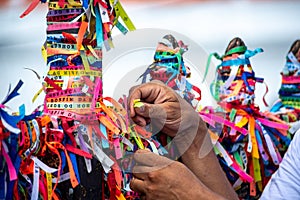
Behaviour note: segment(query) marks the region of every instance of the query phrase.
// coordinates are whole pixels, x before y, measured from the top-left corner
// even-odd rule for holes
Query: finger
[[[130,110],[130,115],[132,118],[135,114],[134,107],[134,100],[138,99],[142,99],[144,103],[145,102],[148,103],[152,103],[160,96],[164,97],[167,90],[168,90],[166,86],[158,83],[156,82],[152,82],[154,83],[149,83],[143,84],[139,86],[134,88],[129,96],[128,101],[129,106]]]
[[[135,108],[135,111],[136,115],[139,115],[145,118],[160,119],[166,119],[167,115],[166,111],[164,106],[160,104],[155,104],[143,103],[143,106],[141,107]]]
[[[139,87],[139,85],[138,85],[131,87],[129,91],[128,96],[130,96],[130,95],[133,91],[135,88]]]
[[[132,87],[129,91],[129,95],[127,99],[127,102],[130,113],[130,117],[134,117],[135,116],[134,105],[134,100],[142,98],[140,97],[141,95],[139,90],[134,91],[136,90],[134,89],[136,89],[140,86],[136,86]]]
[[[127,102],[126,102],[129,109],[131,108],[130,105],[129,97],[130,97],[135,88],[140,87],[137,85],[132,87],[131,87],[128,93],[128,97],[127,95],[128,99],[127,97]],[[135,112],[132,110],[130,110],[130,113]]]
[[[144,180],[148,179],[148,175],[146,175],[150,172],[156,171],[159,168],[155,167],[152,167],[140,165],[135,165],[132,172],[133,172],[134,176],[142,180]]]
[[[137,108],[135,108],[135,111],[136,115],[132,119],[134,122],[143,127],[147,125],[148,124],[150,124],[152,128],[152,133],[154,134],[160,131],[164,130],[164,127],[167,121],[167,117],[168,118],[173,116],[168,116],[167,110],[171,103],[165,102],[167,103],[161,104],[152,104],[144,103],[143,107]]]
[[[155,154],[151,152],[143,150],[138,150],[134,155],[134,159],[137,163],[138,165],[142,165],[151,167],[155,166],[156,167],[165,167],[175,161],[173,161],[165,157],[158,155]]]
[[[167,118],[167,114],[163,106],[155,104],[147,104],[145,103],[143,107],[144,108],[135,108],[135,116],[131,118],[135,123],[143,127],[150,123],[152,119],[153,125],[159,126],[159,128],[163,128],[162,127],[165,123]]]
[[[137,178],[133,178],[130,182],[130,189],[136,192],[141,193],[145,193],[145,185],[144,181]]]
[[[142,127],[146,126],[147,123],[145,118],[141,116],[137,115],[133,117],[132,118],[133,122],[137,124]]]

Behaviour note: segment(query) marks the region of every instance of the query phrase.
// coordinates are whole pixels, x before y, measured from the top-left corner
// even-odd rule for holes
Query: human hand
[[[192,176],[187,171],[191,170],[205,185],[208,189],[231,199],[237,199],[235,192],[226,178],[213,151],[213,147],[209,136],[207,132],[206,124],[201,120],[199,116],[189,104],[170,88],[158,81],[156,81],[140,85],[132,89],[129,98],[130,115],[134,122],[144,127],[151,119],[151,123],[157,124],[161,125],[161,132],[173,137],[172,143],[176,145],[178,151],[185,166],[176,162],[172,163],[168,160],[156,157],[154,160],[144,155],[142,156],[150,161],[150,167],[146,163],[141,161],[135,156],[138,163],[142,163],[142,167],[137,167],[134,169],[142,171],[147,169],[149,173],[144,173],[135,176],[143,179],[141,180],[137,179],[133,181],[133,188],[139,191],[153,195],[151,191],[154,190],[159,194],[163,193],[165,188],[171,187],[177,189],[172,183],[181,184],[182,180],[185,185],[187,191],[194,186],[189,185],[189,181],[183,181],[183,175],[194,182]],[[135,108],[133,102],[139,98],[144,105],[140,108]],[[156,174],[161,174],[162,177],[166,176],[167,180],[172,180],[165,183],[163,178],[156,177]],[[154,185],[160,183],[165,186],[161,190]],[[166,200],[173,195],[177,195],[177,193],[167,194]],[[189,195],[188,197],[178,199],[191,199]],[[148,170],[158,170],[152,173]],[[142,184],[142,186],[135,186],[135,184]],[[204,190],[203,187],[198,190]],[[140,181],[147,180],[143,183]],[[179,183],[177,175],[180,179]]]
[[[144,150],[139,150],[134,154],[134,158],[137,163],[133,170],[134,177],[130,183],[130,188],[135,191],[139,193],[142,199],[151,200],[179,200],[186,199],[184,200],[215,199],[223,199],[222,197],[213,192],[204,185],[186,166],[179,162],[171,160],[165,157],[157,155],[151,152]]]
[[[192,146],[192,152],[196,154],[200,153],[200,149],[204,139],[207,135],[207,129],[206,125],[191,105],[182,98],[172,89],[159,81],[151,81],[153,82],[142,84],[132,88],[129,95],[128,101],[130,112],[130,116],[134,122],[143,127],[151,121],[151,125],[161,132],[174,138],[172,141],[177,147],[180,154],[184,153],[188,148]],[[139,108],[134,107],[134,100],[139,99],[143,104],[143,106]],[[211,149],[210,145],[209,148],[204,150],[201,154],[206,155]]]
[[[150,121],[154,126],[162,128],[160,131],[172,137],[175,137],[177,133],[187,131],[196,133],[199,124],[200,118],[191,105],[182,98],[173,90],[161,82],[159,81],[153,81],[149,83],[142,84],[131,89],[130,94],[128,100],[130,111],[130,116],[134,122],[141,126],[146,126]],[[139,99],[143,104],[143,106],[139,108],[134,108],[134,100]]]

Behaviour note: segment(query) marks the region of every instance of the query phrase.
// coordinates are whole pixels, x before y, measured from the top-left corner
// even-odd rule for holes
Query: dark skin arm
[[[141,194],[141,199],[154,200],[162,199],[165,200],[200,200],[198,199],[207,200],[212,200],[210,199],[219,200],[226,200],[223,197],[213,192],[202,183],[185,165],[179,162],[171,160],[162,156],[157,155],[151,152],[144,150],[138,150],[134,156],[135,161],[139,164],[134,168],[134,174],[135,178],[131,182],[130,187]]]
[[[173,137],[173,144],[177,146],[183,162],[186,167],[200,180],[198,186],[209,193],[215,193],[211,195],[219,195],[228,199],[238,199],[238,198],[220,166],[216,157],[213,151],[212,145],[207,130],[206,125],[190,105],[170,88],[166,86],[162,83],[157,81],[154,81],[149,83],[143,84],[132,89],[128,99],[129,101],[130,115],[134,122],[144,127],[149,121],[160,128],[163,133]],[[140,108],[134,108],[134,100],[139,99],[145,104]],[[175,176],[178,181],[178,174],[174,172],[168,174],[169,179],[173,179]],[[180,188],[183,190],[189,190],[189,184],[185,184]],[[180,176],[180,182],[189,182],[184,176]],[[164,191],[170,191],[165,188]],[[146,187],[145,183],[142,187]],[[137,184],[142,182],[136,182]],[[182,188],[184,185],[185,189]]]

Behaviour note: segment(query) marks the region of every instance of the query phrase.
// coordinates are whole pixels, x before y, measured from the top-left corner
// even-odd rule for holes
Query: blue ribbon
[[[166,74],[172,73],[172,74],[169,78],[167,82],[164,84],[168,85],[169,82],[176,77],[177,74],[179,74],[179,71],[177,70],[172,69],[174,68],[168,68],[167,66]]]
[[[69,66],[69,63],[67,61],[63,60],[57,60],[59,61],[55,61],[50,64],[51,67],[65,67]]]
[[[68,55],[61,54],[57,54],[52,56],[47,57],[47,64],[52,61],[60,58],[66,60],[67,60],[68,56]]]
[[[5,171],[4,171],[0,173],[0,199],[5,199],[5,181],[6,183],[5,176]]]
[[[223,66],[237,66],[244,65],[248,64],[246,65],[250,64],[250,63],[249,59],[243,59],[237,58],[239,59],[236,59],[224,61],[220,64]]]
[[[12,116],[10,115],[5,111],[1,108],[0,109],[0,116],[1,120],[6,122],[9,125],[15,129],[18,129],[17,124],[25,115],[25,106],[24,104],[19,107],[19,115],[17,116]],[[0,104],[5,104],[15,97],[19,95],[18,91],[23,84],[23,82],[24,81],[20,80],[19,81],[15,88],[10,92],[11,86],[10,84],[8,94],[7,96],[3,102]],[[8,130],[14,133],[19,133],[19,131],[13,130],[8,127],[6,127]]]
[[[100,124],[100,130],[105,137],[107,137],[107,131],[105,126],[101,123]],[[109,144],[107,140],[103,138],[101,139],[102,143],[102,147],[105,148],[109,148]]]
[[[42,113],[41,111],[38,111],[29,115],[24,116],[22,120],[27,121],[29,121],[35,119],[43,114]]]
[[[71,160],[75,174],[76,177],[78,181],[79,184],[80,182],[80,178],[79,174],[77,161],[76,159],[76,155],[73,153],[69,152],[69,156]]]
[[[2,121],[4,121],[12,127],[16,129],[20,129],[17,127],[17,123],[21,120],[22,120],[25,115],[25,106],[24,104],[19,107],[19,115],[17,116],[12,116],[10,115],[2,109],[0,109],[0,116]],[[18,133],[20,132],[18,131],[13,130],[8,127],[6,127],[7,129],[13,133],[19,134]]]
[[[245,55],[244,53],[245,57],[245,58],[249,58],[254,56],[259,53],[262,53],[263,51],[263,49],[261,48],[256,48],[256,49],[252,51],[250,50],[246,50]]]
[[[190,82],[186,81],[186,89],[187,91],[191,91],[192,90],[192,86],[193,86]]]
[[[102,69],[102,61],[95,61],[97,62],[90,63],[90,66],[98,69]],[[77,64],[82,64],[82,61],[79,63]],[[73,60],[72,61],[73,63]]]
[[[9,139],[10,139],[9,151],[9,155],[16,171],[17,172],[18,172],[20,167],[21,161],[21,159],[17,151],[18,149],[18,135],[14,134],[11,134]],[[7,186],[7,192],[6,199],[8,200],[13,199],[13,192],[15,181],[10,181]]]
[[[268,127],[265,127],[266,130],[268,130],[268,132],[272,132],[272,133],[277,135],[277,137],[278,135],[280,139],[284,142],[286,146],[290,146],[289,145],[291,141],[291,139],[281,134],[277,129],[273,128],[272,129]]]
[[[256,82],[263,83],[264,82],[264,78],[255,77]]]
[[[83,0],[83,4],[82,2],[83,6],[83,8],[86,9],[88,8],[88,0]]]
[[[47,36],[46,41],[47,39],[47,43],[48,42],[63,43],[64,41],[64,39],[61,35],[61,37]]]
[[[233,168],[229,167],[228,166],[228,165],[225,161],[224,159],[219,159],[219,161],[220,161],[223,168],[228,170],[224,170],[224,172],[225,172],[228,179],[232,181],[236,180],[237,178],[233,175],[235,174],[231,173],[231,170],[235,171]]]
[[[270,110],[270,112],[274,112],[273,113],[278,111],[283,105],[281,101],[277,101]]]
[[[252,73],[248,72],[244,72],[242,75],[242,79],[244,82],[249,91],[254,92],[254,91],[250,86],[247,80],[247,79],[252,78],[256,77],[255,76],[254,71]]]
[[[263,144],[262,139],[258,130],[256,128],[255,133],[256,139],[258,144],[262,146],[263,146]],[[264,165],[266,165],[270,162],[268,160],[264,160],[263,158]]]
[[[61,169],[61,174],[63,174],[65,166],[66,166],[66,156],[64,152],[65,151],[61,151],[60,153],[62,164],[61,162],[61,167],[62,171]]]
[[[151,71],[151,66],[152,66],[151,64],[141,76],[140,74],[140,77],[135,81],[138,81],[141,77],[142,79],[142,83],[145,83],[146,81],[147,76]]]
[[[280,142],[278,140],[270,130],[268,127],[262,125],[266,131],[267,133],[268,134],[275,145],[277,148],[279,144],[280,146]]]
[[[102,21],[100,14],[99,7],[96,6],[95,8],[96,20],[96,35],[97,43],[97,47],[102,47],[103,43],[103,36]]]
[[[182,61],[181,64],[183,75],[186,76],[187,75],[186,68],[184,64],[184,61]]]
[[[6,98],[1,104],[3,104],[3,105],[10,101],[10,100],[16,96],[20,95],[19,94],[18,91],[23,84],[23,81],[21,80],[20,79],[17,85],[16,85],[12,92],[10,92],[11,86],[10,84],[8,94]]]
[[[240,134],[237,138],[235,142],[236,143],[238,143],[243,142],[243,141],[246,136],[242,134]]]

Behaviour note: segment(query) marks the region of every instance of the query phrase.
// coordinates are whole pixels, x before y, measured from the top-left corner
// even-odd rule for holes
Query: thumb
[[[162,129],[166,121],[167,117],[167,113],[165,107],[160,104],[155,104],[143,103],[143,106],[135,108],[134,107],[135,115],[132,119],[135,123],[143,127],[150,123],[154,126],[157,131]]]
[[[138,165],[143,166],[153,167],[162,168],[174,162],[174,161],[167,158],[163,156],[158,155],[152,152],[147,151],[143,150],[138,150],[134,155],[134,159]],[[137,172],[136,170],[135,172]]]
[[[135,110],[136,114],[144,118],[157,119],[158,119],[162,120],[167,118],[167,112],[165,108],[162,104],[156,104],[142,103],[144,104],[140,107],[135,108]]]

